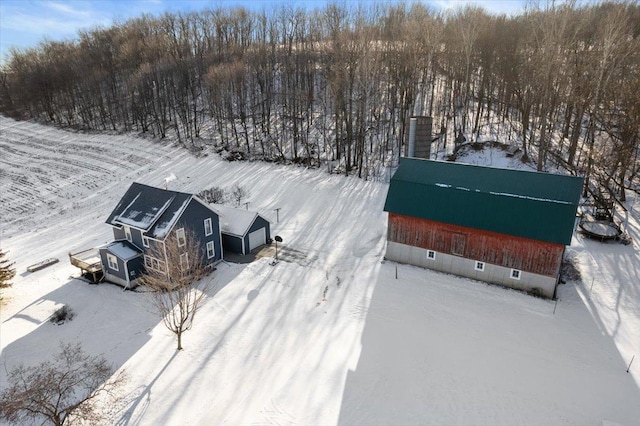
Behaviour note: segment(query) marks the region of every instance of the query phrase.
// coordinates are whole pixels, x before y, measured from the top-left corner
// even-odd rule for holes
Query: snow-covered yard
[[[559,286],[559,302],[537,299],[521,293],[384,260],[386,215],[382,210],[388,185],[327,174],[323,171],[255,162],[225,162],[215,155],[195,158],[181,148],[128,136],[91,135],[68,132],[0,117],[0,245],[16,263],[17,275],[2,304],[0,332],[0,386],[6,386],[6,371],[20,363],[38,363],[57,351],[59,341],[79,341],[90,354],[101,354],[129,375],[126,403],[111,409],[106,424],[174,425],[199,424],[258,425],[406,424],[565,425],[640,424],[640,359],[625,373],[632,356],[640,357],[640,199],[630,197],[626,228],[635,245],[603,244],[575,236],[569,251],[582,274],[582,280]],[[193,193],[214,186],[230,188],[238,182],[249,190],[250,206],[272,220],[272,234],[282,236],[288,259],[272,267],[267,257],[248,264],[221,263],[213,274],[209,300],[199,312],[193,329],[183,336],[184,350],[176,354],[174,337],[162,326],[146,295],[108,284],[90,285],[76,278],[79,272],[68,263],[67,252],[108,242],[112,237],[106,217],[132,181],[158,186],[172,173],[177,177],[170,188]],[[76,313],[74,320],[59,326],[47,321],[55,307],[67,303]],[[49,257],[58,257],[62,262],[34,273],[26,273],[27,266]],[[275,208],[281,208],[277,224]],[[489,159],[497,161],[498,150]]]

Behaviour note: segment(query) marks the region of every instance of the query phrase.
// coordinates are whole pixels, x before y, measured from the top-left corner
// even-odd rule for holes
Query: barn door
[[[457,233],[453,233],[452,236],[451,253],[460,256],[464,256],[466,237],[464,234]]]

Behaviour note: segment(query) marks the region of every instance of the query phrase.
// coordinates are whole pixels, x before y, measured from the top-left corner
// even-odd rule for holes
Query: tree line
[[[421,3],[354,6],[332,4],[313,10],[283,6],[262,12],[224,8],[142,17],[79,33],[75,41],[44,41],[34,49],[13,50],[0,75],[0,112],[18,118],[45,120],[61,127],[94,130],[135,131],[162,138],[170,134],[190,148],[210,143],[241,156],[318,165],[329,159],[342,172],[368,178],[380,177],[401,151],[410,115],[431,115],[439,149],[450,149],[461,140],[459,133],[474,142],[490,130],[507,136],[540,171],[552,164],[585,175],[610,188],[620,189],[638,177],[640,110],[640,5],[632,1],[606,2],[579,6],[572,2],[530,8],[518,16],[492,15],[475,6],[438,14]]]

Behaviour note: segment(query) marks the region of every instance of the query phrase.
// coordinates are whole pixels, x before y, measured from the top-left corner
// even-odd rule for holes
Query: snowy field
[[[116,368],[127,370],[126,402],[110,409],[105,424],[132,425],[411,425],[640,425],[640,200],[630,193],[624,225],[635,245],[603,244],[576,236],[568,250],[583,278],[560,286],[558,303],[473,281],[384,261],[386,216],[382,209],[388,185],[328,174],[324,171],[255,162],[225,162],[214,154],[197,159],[179,147],[128,136],[94,135],[68,132],[0,117],[0,245],[16,263],[17,274],[13,287],[4,292],[0,330],[0,386],[7,386],[6,371],[21,363],[36,364],[56,352],[60,341],[79,341],[88,353],[104,355]],[[76,278],[80,272],[69,264],[67,252],[108,242],[113,237],[105,219],[132,181],[158,186],[172,173],[178,178],[169,187],[191,193],[215,186],[230,188],[238,182],[248,189],[250,206],[272,220],[272,234],[282,236],[288,259],[272,267],[267,257],[246,265],[221,263],[213,275],[208,300],[196,318],[194,328],[183,335],[184,350],[176,353],[174,336],[164,328],[145,294],[125,291],[113,284],[90,285]],[[76,312],[73,321],[57,326],[47,321],[54,309],[65,303]],[[478,164],[506,164],[497,150],[464,160]],[[60,263],[34,273],[26,273],[26,266],[50,257],[60,258]],[[626,368],[634,354],[636,358],[628,374]],[[280,222],[276,224],[275,208],[280,208]]]

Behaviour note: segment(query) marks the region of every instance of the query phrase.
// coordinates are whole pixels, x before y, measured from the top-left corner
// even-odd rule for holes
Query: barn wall
[[[388,242],[385,258],[397,262],[410,264],[487,282],[526,291],[536,290],[540,295],[551,298],[554,296],[555,289],[557,282],[556,278],[523,271],[519,281],[510,277],[512,268],[495,265],[485,262],[484,272],[475,270],[475,260],[444,253],[436,252],[435,259],[429,259],[427,255],[429,250],[421,248],[393,242]]]
[[[421,219],[389,213],[388,232],[388,241],[430,250],[463,258],[471,259],[510,269],[515,269],[553,278],[554,283],[559,274],[564,250],[563,245],[468,228]],[[407,263],[414,263],[407,260],[398,260]]]

